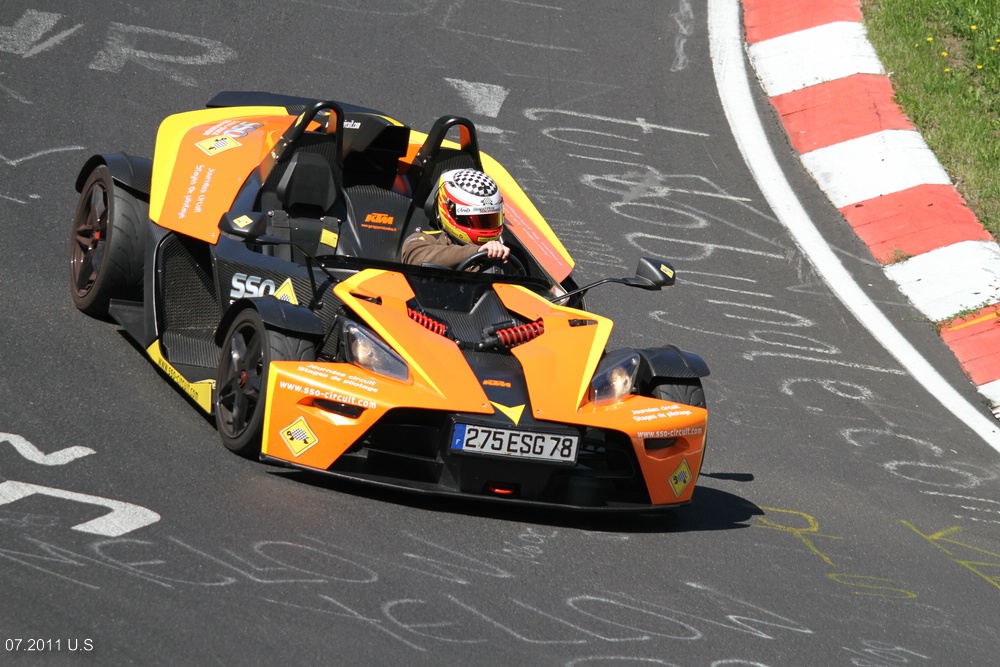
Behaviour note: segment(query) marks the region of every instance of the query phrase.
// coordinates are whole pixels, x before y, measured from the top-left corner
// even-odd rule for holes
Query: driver
[[[433,264],[454,268],[477,252],[484,251],[490,259],[506,261],[511,250],[500,239],[503,228],[503,199],[498,187],[491,177],[475,169],[453,169],[442,173],[439,181],[434,220],[438,229],[417,230],[405,239],[402,245],[401,260],[409,264]]]

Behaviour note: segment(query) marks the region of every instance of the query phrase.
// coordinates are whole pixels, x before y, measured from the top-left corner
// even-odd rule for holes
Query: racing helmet
[[[492,178],[480,171],[466,168],[449,170],[442,173],[439,181],[437,201],[438,218],[443,229],[450,235],[460,241],[480,245],[499,239],[503,228],[503,199],[498,187]]]

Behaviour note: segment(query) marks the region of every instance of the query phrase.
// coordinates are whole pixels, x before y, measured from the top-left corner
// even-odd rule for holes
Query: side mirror
[[[267,229],[267,214],[263,212],[253,212],[237,215],[227,212],[222,215],[219,225],[220,231],[242,238],[253,239],[263,235]]]
[[[641,258],[637,266],[635,278],[627,280],[629,285],[651,290],[658,290],[665,287],[675,284],[675,271],[671,264],[665,261],[653,258]]]

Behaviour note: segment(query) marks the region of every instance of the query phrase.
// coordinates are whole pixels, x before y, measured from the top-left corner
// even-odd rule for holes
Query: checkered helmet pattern
[[[462,169],[449,172],[451,182],[460,189],[476,197],[489,197],[497,193],[498,187],[491,177],[482,172],[472,169]]]

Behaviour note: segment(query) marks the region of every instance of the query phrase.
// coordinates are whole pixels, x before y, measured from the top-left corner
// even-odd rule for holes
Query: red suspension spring
[[[502,345],[508,348],[525,343],[535,338],[544,332],[544,325],[541,319],[521,325],[507,328],[496,331],[496,335]]]
[[[408,316],[417,323],[434,333],[442,336],[445,334],[447,327],[444,323],[440,322],[425,314],[408,307],[407,310]]]

